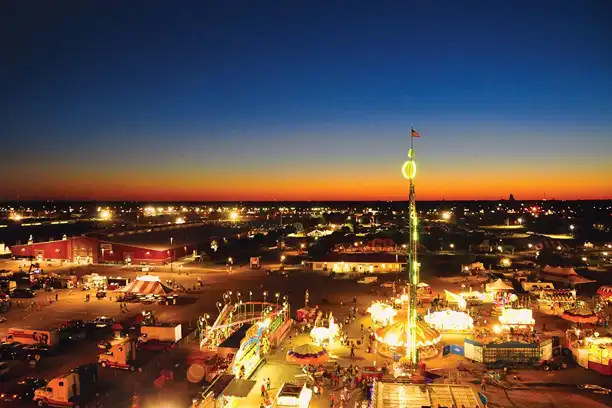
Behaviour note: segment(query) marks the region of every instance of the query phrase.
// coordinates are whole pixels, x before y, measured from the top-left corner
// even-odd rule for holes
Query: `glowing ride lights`
[[[535,321],[533,317],[533,311],[530,309],[517,309],[504,308],[502,311],[502,315],[498,317],[500,322],[502,330],[508,330],[516,328],[531,328],[535,325]]]
[[[445,310],[443,311],[438,311],[425,315],[424,318],[425,322],[438,331],[443,332],[468,332],[474,329],[474,323],[472,318],[467,313],[451,310]]]
[[[408,329],[406,322],[406,317],[400,315],[396,318],[396,322],[386,327],[381,328],[375,331],[376,347],[379,354],[386,357],[391,357],[395,354],[406,355],[406,344],[409,339],[407,335]],[[414,344],[418,350],[420,359],[425,359],[433,357],[438,354],[439,350],[435,347],[441,341],[441,334],[436,330],[430,327],[424,321],[418,321],[415,328],[416,340]]]
[[[419,333],[425,333],[422,329],[419,331],[417,320],[417,285],[419,282],[419,265],[417,259],[418,233],[418,220],[416,208],[415,178],[417,165],[414,156],[414,150],[413,148],[414,138],[419,136],[418,132],[411,128],[410,147],[408,151],[408,160],[402,165],[402,174],[409,182],[409,200],[408,215],[406,221],[406,230],[408,234],[408,246],[406,250],[407,263],[406,263],[408,283],[408,303],[405,322],[401,322],[401,329],[399,331],[390,331],[385,335],[378,336],[383,344],[391,345],[391,347],[399,347],[398,344],[404,343],[403,350],[405,365],[415,368],[419,360],[418,349],[418,341]],[[398,333],[404,336],[400,339],[393,338]],[[397,325],[395,324],[380,330],[387,330]],[[429,341],[426,336],[422,336],[425,342]]]
[[[99,218],[103,220],[108,220],[112,218],[112,216],[111,212],[107,209],[100,209],[99,212]]]
[[[374,302],[367,310],[367,312],[370,313],[372,322],[380,325],[386,326],[393,323],[393,318],[399,313],[391,305],[384,303],[378,302]]]

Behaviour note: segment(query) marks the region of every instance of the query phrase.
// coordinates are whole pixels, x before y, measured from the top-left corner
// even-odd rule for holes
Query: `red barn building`
[[[28,258],[33,257],[41,262],[48,259],[86,264],[93,263],[105,263],[162,264],[185,257],[194,248],[192,244],[167,246],[125,244],[99,240],[100,239],[84,236],[79,236],[56,241],[36,242],[20,245],[11,246],[10,250],[14,258]]]

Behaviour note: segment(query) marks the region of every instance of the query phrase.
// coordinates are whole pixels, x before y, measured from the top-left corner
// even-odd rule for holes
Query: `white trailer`
[[[141,333],[138,339],[138,342],[145,343],[151,340],[155,340],[161,342],[175,343],[182,338],[182,328],[180,324],[172,325],[167,324],[165,325],[161,325],[141,326]]]

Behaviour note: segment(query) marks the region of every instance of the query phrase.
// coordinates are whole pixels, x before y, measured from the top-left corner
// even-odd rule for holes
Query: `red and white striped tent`
[[[149,279],[145,279],[137,278],[135,281],[122,288],[118,290],[118,292],[127,293],[147,295],[160,295],[162,296],[167,295],[172,292],[172,289],[163,284],[159,280]]]

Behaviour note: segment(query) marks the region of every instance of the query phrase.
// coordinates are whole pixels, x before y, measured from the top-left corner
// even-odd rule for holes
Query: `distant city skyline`
[[[185,2],[180,8],[161,1],[84,4],[70,1],[32,6],[19,1],[3,6],[0,21],[7,33],[2,40],[6,64],[0,64],[0,75],[6,83],[0,96],[0,128],[4,154],[0,163],[0,200],[69,199],[160,201],[408,200],[408,185],[399,172],[409,146],[410,127],[418,129],[416,194],[418,200],[506,199],[511,192],[519,200],[543,199],[612,199],[612,64],[611,3],[593,0],[584,2],[520,1],[505,4],[480,1],[431,3],[406,1],[333,5],[328,2]]]

